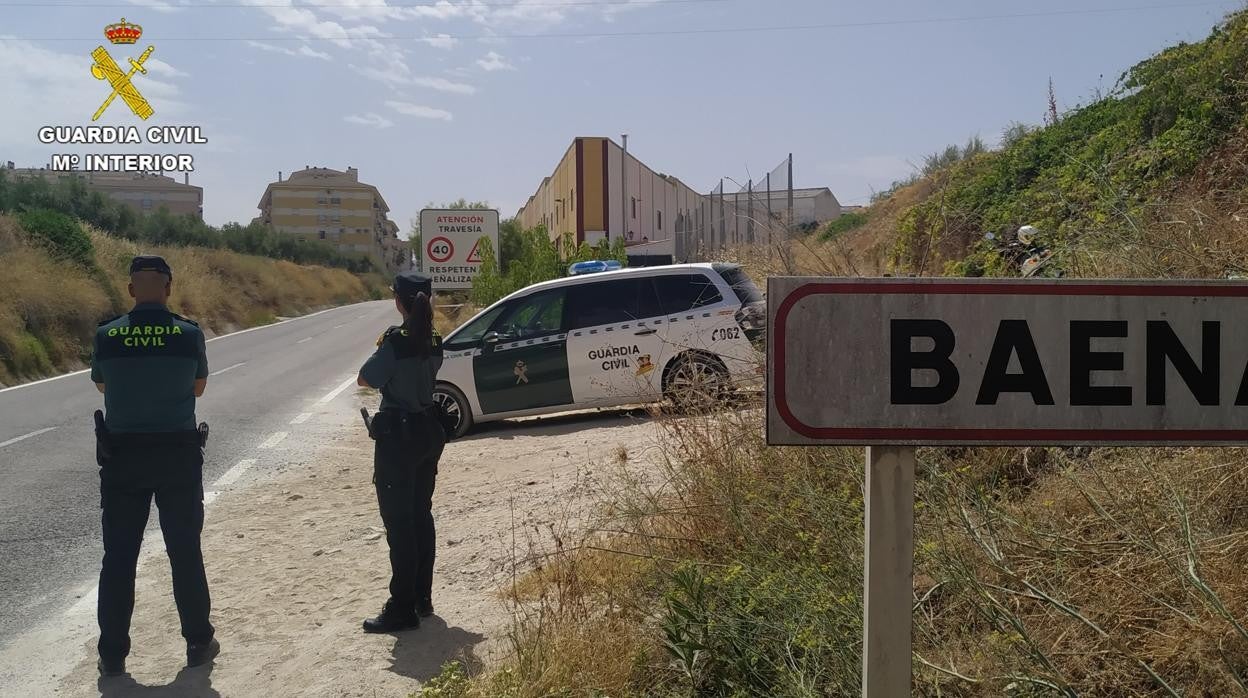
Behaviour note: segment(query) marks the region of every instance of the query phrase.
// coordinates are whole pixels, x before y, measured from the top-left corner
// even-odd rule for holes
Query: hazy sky
[[[688,0],[0,0],[0,71],[4,85],[0,116],[0,160],[39,166],[54,152],[181,152],[181,147],[60,148],[38,144],[36,132],[41,125],[87,125],[110,88],[90,76],[91,50],[103,43],[122,66],[150,43],[149,75],[134,78],[157,112],[144,124],[117,101],[98,124],[201,125],[210,142],[190,149],[197,168],[190,181],[205,188],[205,217],[211,224],[250,220],[267,182],[306,165],[359,169],[361,179],[379,186],[402,230],[428,201],[485,198],[510,217],[552,170],[575,135],[629,136],[630,150],[652,167],[707,192],[722,178],[759,178],[792,152],[797,186],[829,186],[843,203],[864,203],[869,193],[907,174],[923,155],[978,133],[991,144],[1011,121],[1041,122],[1051,76],[1063,109],[1085,100],[1098,88],[1109,89],[1125,69],[1169,44],[1202,39],[1225,14],[1244,3],[1147,0],[970,1]],[[124,16],[145,29],[138,46],[114,46],[103,40],[102,28]]]

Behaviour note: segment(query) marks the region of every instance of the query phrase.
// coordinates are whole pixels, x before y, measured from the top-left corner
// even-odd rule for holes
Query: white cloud
[[[317,51],[305,44],[300,46],[300,47],[296,53],[301,56],[315,58],[328,61],[332,57],[327,53]]]
[[[130,4],[155,10],[159,12],[169,13],[179,11],[180,7],[164,0],[129,0]]]
[[[265,51],[295,57],[306,57],[315,58],[323,60],[330,60],[330,55],[326,53],[317,51],[304,44],[297,50],[262,42],[249,40],[247,44],[255,48]]]
[[[494,51],[491,51],[482,58],[476,61],[477,65],[487,72],[491,72],[503,70],[515,70],[514,66],[507,62],[503,56]]]
[[[188,74],[175,68],[166,62],[153,58],[149,58],[143,65],[152,73],[166,77],[174,78],[179,77],[189,77]]]
[[[401,114],[421,118],[451,121],[453,117],[451,113],[444,110],[406,102],[391,100],[385,103],[388,107]]]
[[[351,48],[354,43],[371,44],[370,38],[383,34],[377,27],[369,25],[359,25],[348,29],[338,22],[321,20],[312,10],[294,5],[292,0],[244,0],[245,4],[259,8],[277,23],[277,29],[284,32],[292,33],[302,38],[315,38],[321,40],[327,40],[342,48]]]
[[[415,77],[410,80],[410,84],[448,93],[468,95],[472,95],[477,92],[477,88],[469,84],[450,81],[444,78],[436,77]]]
[[[422,76],[413,75],[405,60],[398,53],[374,53],[372,65],[351,65],[350,67],[365,77],[393,87],[416,86],[453,94],[472,95],[477,92],[477,88],[467,83],[455,82],[442,77]]]
[[[445,49],[451,49],[458,43],[458,39],[444,33],[424,38],[423,41],[434,48]]]
[[[355,124],[380,129],[391,128],[395,123],[382,116],[372,112],[362,115],[350,115],[345,117],[345,121]]]

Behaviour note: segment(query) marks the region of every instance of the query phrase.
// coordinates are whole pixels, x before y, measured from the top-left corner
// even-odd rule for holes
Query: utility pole
[[[621,237],[627,242],[628,238],[627,234],[629,222],[628,193],[627,171],[628,145],[628,134],[621,134],[622,142],[621,175],[621,204],[620,209],[621,213],[622,227],[620,233]]]

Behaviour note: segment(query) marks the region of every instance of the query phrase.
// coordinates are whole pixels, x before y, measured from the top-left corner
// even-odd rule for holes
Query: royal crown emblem
[[[142,27],[136,24],[128,23],[123,17],[120,22],[107,25],[104,29],[104,34],[111,43],[121,45],[134,44],[138,41],[142,34]]]

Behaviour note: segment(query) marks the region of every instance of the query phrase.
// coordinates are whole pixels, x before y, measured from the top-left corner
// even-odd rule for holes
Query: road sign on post
[[[867,445],[864,595],[864,697],[910,694],[914,446],[928,445],[1248,445],[1248,324],[1243,319],[1248,302],[1248,283],[1218,281],[1113,281],[942,279],[849,279],[774,277],[768,279],[769,349],[767,432],[769,445]]]
[[[473,209],[425,209],[420,212],[422,269],[431,276],[434,290],[459,290],[471,288],[473,279],[480,272],[483,262],[479,250],[480,238],[488,238],[497,256],[498,250],[499,213],[495,210]]]

